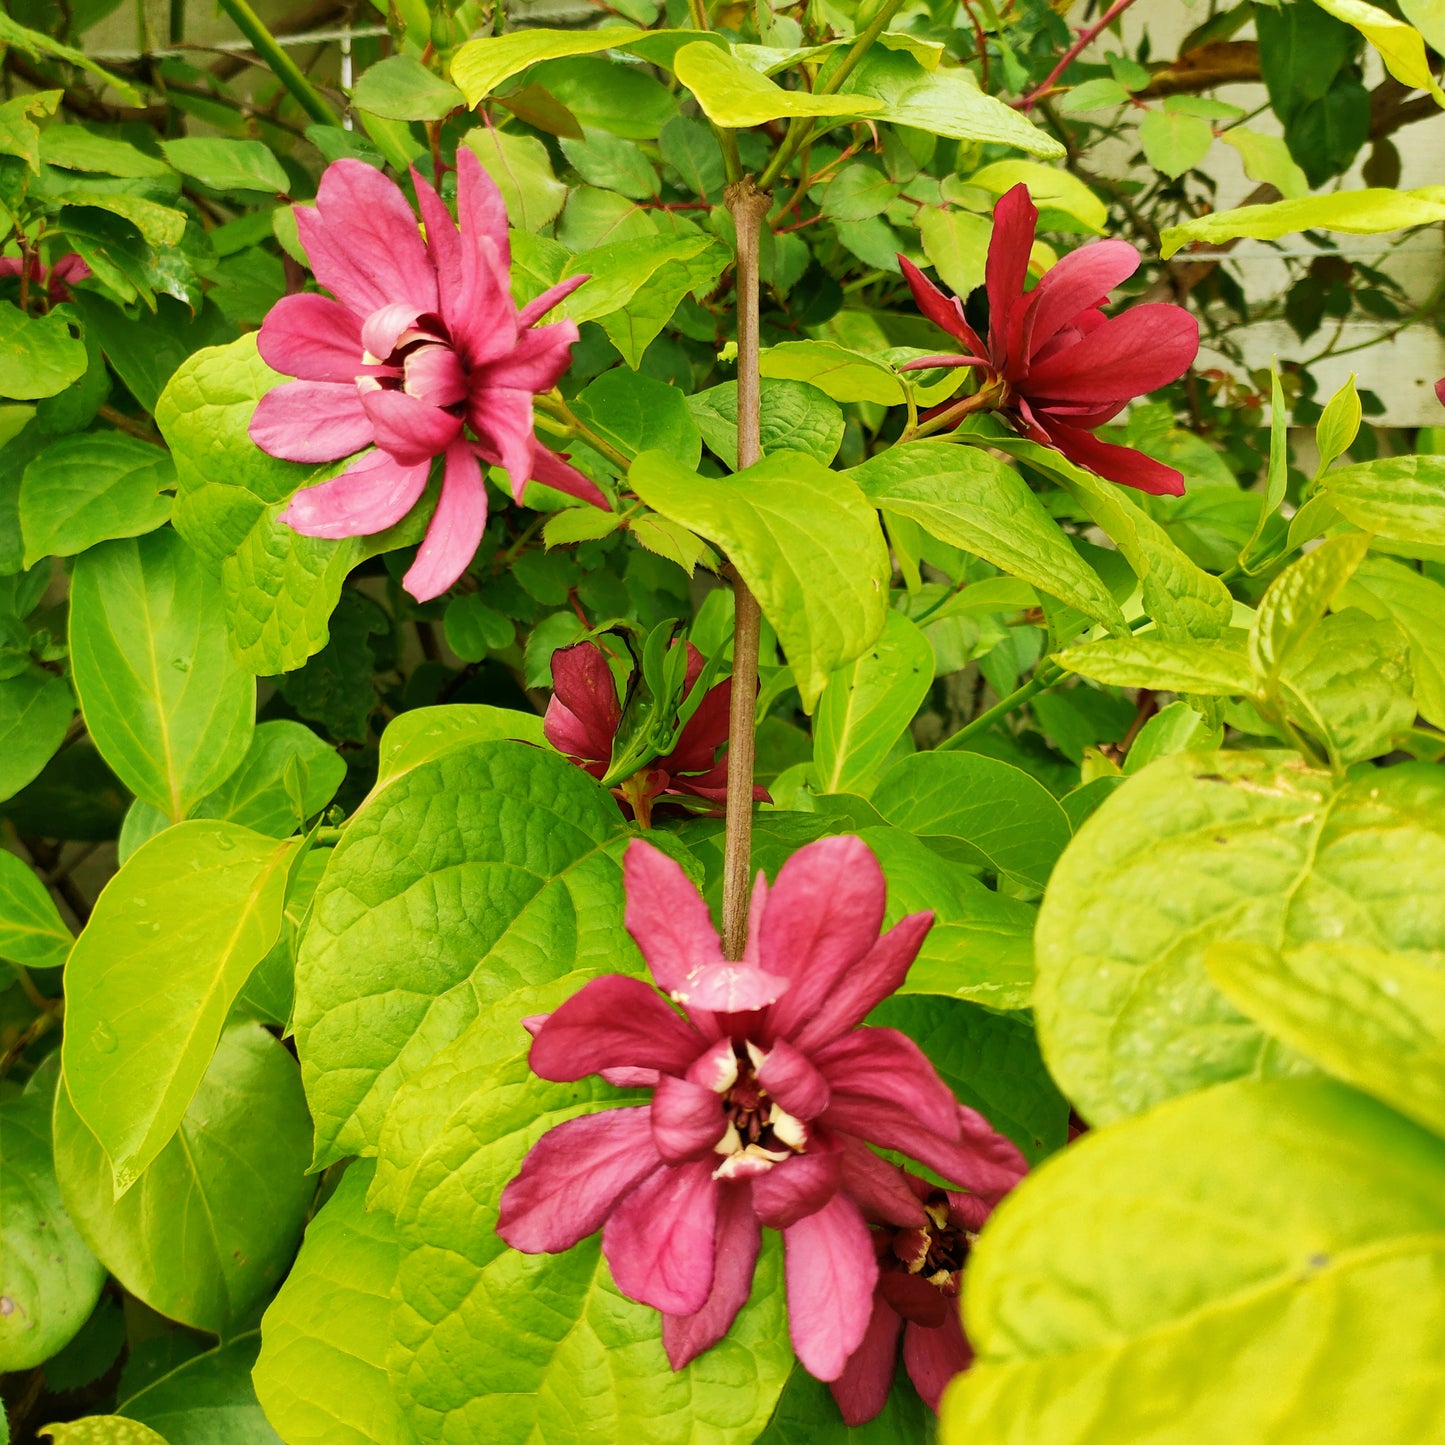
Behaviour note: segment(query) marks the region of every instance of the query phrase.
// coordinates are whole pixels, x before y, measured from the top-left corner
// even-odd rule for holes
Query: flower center
[[[727,1070],[718,1087],[725,1124],[724,1132],[713,1149],[724,1158],[714,1173],[713,1178],[744,1178],[763,1173],[794,1155],[803,1152],[807,1143],[807,1126],[777,1105],[757,1077],[767,1055],[749,1040],[732,1044],[732,1068]]]
[[[444,323],[435,315],[423,315],[397,335],[385,357],[364,349],[361,362],[366,369],[355,378],[361,392],[401,391],[431,405],[462,416],[467,392],[466,376],[461,360],[454,349]],[[371,337],[384,333],[378,327]]]
[[[924,1205],[927,1222],[923,1227],[895,1231],[891,1247],[894,1257],[907,1273],[921,1278],[951,1296],[958,1294],[961,1271],[977,1235],[952,1222],[947,1196],[936,1190]]]

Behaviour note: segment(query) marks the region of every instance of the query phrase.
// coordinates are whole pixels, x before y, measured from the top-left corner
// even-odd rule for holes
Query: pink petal
[[[918,1161],[943,1179],[976,1191],[985,1200],[992,1203],[1017,1181],[1013,1169],[988,1150],[979,1150],[975,1140],[944,1136],[919,1126],[905,1110],[879,1102],[855,1099],[845,1100],[841,1107],[830,1108],[823,1121],[830,1129],[868,1139],[883,1148],[895,1149]]]
[[[1023,358],[1031,358],[1065,326],[1082,312],[1092,308],[1115,287],[1134,274],[1140,263],[1140,256],[1135,248],[1122,240],[1106,239],[1082,246],[1064,256],[1042,278],[1030,296],[1025,316],[1022,349]]]
[[[624,883],[626,895],[625,927],[636,943],[660,988],[669,994],[682,985],[691,972],[723,963],[721,948],[707,906],[678,863],[653,846],[640,840],[631,841],[624,855]]]
[[[1071,460],[1112,481],[1154,495],[1183,495],[1186,489],[1182,472],[1135,449],[1106,442],[1090,433],[1045,416],[1046,434],[1050,443]]]
[[[460,434],[462,425],[461,418],[399,391],[378,389],[362,392],[360,400],[374,430],[376,443],[403,464],[415,464],[443,453]]]
[[[604,774],[611,757],[612,743],[621,716],[616,684],[603,650],[594,643],[584,642],[553,652],[551,662],[554,694],[544,720],[544,734],[555,749],[586,762],[602,764]]]
[[[832,1090],[829,1120],[841,1106],[874,1101],[903,1113],[921,1127],[954,1139],[958,1134],[957,1101],[916,1043],[896,1029],[870,1027],[855,1029],[811,1056]],[[836,1126],[849,1132],[860,1133],[849,1124],[839,1121]]]
[[[785,1040],[779,1040],[769,1050],[758,1075],[759,1082],[786,1112],[801,1120],[810,1120],[821,1114],[828,1105],[830,1093],[826,1080],[805,1054]]]
[[[960,1145],[971,1154],[973,1163],[969,1173],[950,1176],[991,1204],[995,1204],[1018,1183],[1028,1171],[1028,1163],[1012,1141],[992,1127],[982,1114],[960,1103],[958,1107]]]
[[[518,333],[532,326],[544,315],[587,281],[591,279],[590,275],[583,274],[569,277],[549,288],[522,308],[517,317]]]
[[[900,1334],[904,1323],[881,1296],[876,1296],[867,1331],[858,1349],[849,1359],[842,1374],[829,1387],[847,1426],[856,1427],[870,1421],[882,1411],[893,1383]]]
[[[850,1135],[841,1135],[841,1186],[870,1218],[904,1227],[925,1225],[927,1219],[919,1199],[908,1185],[907,1178],[899,1167],[881,1158],[860,1140]]]
[[[691,1315],[706,1305],[713,1285],[720,1185],[711,1178],[712,1161],[704,1160],[676,1167],[662,1166],[633,1189],[609,1216],[603,1228],[602,1247],[619,1290],[630,1298],[671,1315]]]
[[[421,344],[406,355],[403,366],[404,392],[431,406],[442,408],[450,407],[466,398],[467,382],[459,358],[449,345],[439,344]]]
[[[437,279],[413,214],[400,189],[375,168],[350,158],[333,162],[322,176],[315,208],[297,207],[296,216],[301,241],[316,277],[348,309],[365,316],[393,302],[408,301],[424,312],[437,311]]]
[[[396,524],[409,513],[424,492],[430,471],[430,462],[405,468],[383,451],[373,449],[332,480],[298,491],[280,519],[302,535],[334,539],[379,533]]]
[[[615,1087],[626,1089],[656,1089],[662,1077],[656,1069],[625,1067],[605,1068],[598,1071],[599,1077]]]
[[[556,1253],[567,1249],[598,1229],[622,1197],[658,1166],[646,1107],[614,1109],[569,1120],[544,1134],[527,1155],[520,1172],[502,1191],[497,1232],[509,1245],[526,1253]]]
[[[268,313],[257,336],[259,356],[274,370],[305,380],[354,384],[362,369],[362,342],[356,317],[338,302],[314,293],[283,296]]]
[[[361,329],[363,348],[382,363],[389,358],[403,336],[415,328],[418,320],[425,313],[420,307],[404,302],[395,302],[382,307],[367,317]]]
[[[1135,306],[1103,322],[1073,346],[1065,348],[1030,367],[1022,388],[1037,407],[1041,400],[1100,402],[1140,396],[1180,378],[1194,360],[1199,348],[1197,319],[1181,307],[1158,302]]]
[[[475,373],[475,385],[486,388],[499,388],[538,393],[550,390],[564,375],[570,363],[571,349],[578,339],[578,326],[570,320],[524,331],[507,353],[478,367]]]
[[[719,1094],[697,1083],[665,1074],[660,1079],[650,1107],[654,1140],[658,1153],[668,1163],[681,1163],[710,1154],[725,1132],[727,1124]]]
[[[868,847],[857,837],[840,836],[821,839],[802,848],[785,863],[777,875],[760,925],[759,946],[761,966],[792,979],[792,987],[769,1015],[768,1028],[773,1037],[786,1037],[799,1030],[823,1004],[847,971],[859,964],[877,942],[885,908],[886,888],[882,869]]]
[[[964,1336],[956,1302],[942,1326],[931,1328],[909,1323],[904,1336],[903,1356],[908,1373],[921,1398],[936,1414],[945,1387],[953,1377],[968,1368],[974,1356]]]
[[[719,1187],[713,1286],[702,1308],[690,1315],[663,1315],[662,1340],[673,1370],[679,1370],[724,1337],[750,1293],[762,1236],[746,1185],[723,1184]]]
[[[1013,356],[1018,352],[1017,337],[1022,327],[1025,282],[1039,214],[1024,183],[1020,183],[1003,195],[995,206],[993,230],[986,263],[986,288],[989,301],[989,354],[999,371],[1007,371]]]
[[[484,531],[487,514],[487,497],[476,457],[465,443],[457,440],[446,449],[444,474],[440,496],[415,560],[403,578],[403,586],[417,601],[426,601],[443,593],[460,577],[473,558]]]
[[[520,502],[526,482],[532,478],[534,467],[533,394],[526,390],[474,387],[467,402],[467,420],[486,453],[506,470],[514,498]]]
[[[724,962],[706,965],[689,972],[672,991],[672,997],[690,1010],[701,1009],[716,1013],[734,1014],[756,1011],[776,1002],[789,988],[789,979],[744,964]]]
[[[765,872],[759,869],[755,877],[754,884],[750,897],[747,937],[745,943],[743,962],[760,968],[760,935],[762,921],[765,915],[770,889]]]
[[[841,1176],[841,1154],[839,1149],[822,1146],[819,1141],[814,1141],[805,1152],[777,1164],[754,1179],[752,1185],[753,1207],[764,1226],[784,1230],[822,1208],[838,1193]]]
[[[458,151],[456,162],[458,181],[457,212],[463,247],[485,240],[492,247],[484,259],[501,266],[504,281],[511,264],[507,211],[500,189],[471,150],[463,148]]]
[[[472,367],[509,353],[518,340],[517,313],[510,294],[510,252],[505,207],[499,190],[472,152],[463,147],[457,153],[458,185],[457,210],[460,235],[461,282],[450,309],[450,332]]]
[[[879,939],[862,961],[846,973],[817,1010],[795,1035],[795,1043],[802,1049],[814,1049],[831,1042],[858,1025],[877,1004],[900,988],[934,919],[931,911],[907,916]]]
[[[897,369],[901,371],[912,371],[939,368],[982,366],[991,366],[989,359],[982,357],[950,353],[951,354],[931,355],[914,359],[901,364]]]
[[[285,382],[263,395],[247,428],[252,441],[269,455],[292,461],[315,463],[333,461],[359,451],[374,441],[374,430],[354,383],[303,381]]]
[[[786,1282],[790,1334],[798,1359],[815,1378],[826,1381],[836,1380],[862,1342],[871,1318],[873,1293],[879,1274],[868,1229],[856,1205],[845,1196],[837,1193],[823,1208],[797,1221],[784,1232]]]
[[[1445,406],[1445,378],[1436,382],[1434,389],[1438,400]]]
[[[966,320],[961,301],[957,298],[947,296],[929,281],[915,265],[901,254],[898,258],[902,272],[920,312],[942,330],[962,341],[970,354],[982,356],[987,354],[985,346]]]
[[[533,438],[529,479],[585,501],[604,510],[611,510],[610,504],[597,486],[579,471],[568,464],[565,458],[549,450]]]
[[[439,313],[450,335],[455,333],[456,307],[462,288],[462,243],[452,216],[434,188],[412,167],[411,174],[426,234],[426,246],[438,280]]]
[[[532,1070],[542,1078],[557,1082],[575,1081],[606,1067],[655,1068],[664,1073],[682,1075],[701,1052],[705,1041],[642,980],[619,975],[609,975],[593,979],[551,1014],[533,1042],[529,1057]]]

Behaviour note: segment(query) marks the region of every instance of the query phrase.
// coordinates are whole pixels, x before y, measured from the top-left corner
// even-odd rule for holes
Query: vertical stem
[[[338,119],[292,59],[285,52],[246,0],[218,0],[219,5],[251,44],[257,55],[272,71],[312,119],[320,124],[339,125]]]
[[[1132,4],[1134,0],[1114,0],[1100,20],[1083,31],[1066,51],[1045,80],[1025,97],[1014,103],[1017,109],[1027,112],[1047,93],[1082,51],[1090,44]]]
[[[723,893],[723,946],[728,959],[741,959],[746,941],[750,884],[760,612],[755,598],[735,569],[731,569],[735,606],[735,620],[727,782],[727,801]],[[761,231],[771,200],[748,176],[726,187],[724,198],[735,224],[737,240],[736,294],[737,298],[738,463],[740,470],[760,461],[759,264]]]

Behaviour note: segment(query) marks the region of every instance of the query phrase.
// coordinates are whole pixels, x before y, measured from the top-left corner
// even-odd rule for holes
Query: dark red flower
[[[605,651],[595,643],[582,642],[552,654],[554,693],[544,718],[544,731],[549,743],[599,780],[606,775],[612,761],[614,739],[622,719],[622,707]],[[692,796],[720,805],[726,800],[727,762],[717,754],[728,742],[731,682],[728,678],[708,690],[667,755],[654,760],[615,790],[623,808],[648,827],[654,800],[663,795]],[[684,700],[690,695],[706,664],[701,653],[688,642]],[[754,800],[769,801],[766,789],[754,787]]]
[[[1108,318],[1101,309],[1109,291],[1133,274],[1141,260],[1132,245],[1112,239],[1089,243],[1064,256],[1028,294],[1024,286],[1039,213],[1022,183],[1005,194],[996,205],[986,268],[989,322],[987,346],[966,321],[961,301],[940,291],[904,256],[898,259],[921,313],[963,344],[964,353],[927,357],[907,363],[904,369],[950,366],[979,367],[984,375],[980,390],[996,392],[995,405],[1025,437],[1052,447],[1101,476],[1148,493],[1178,495],[1184,492],[1183,474],[1134,449],[1104,442],[1093,431],[1118,415],[1131,400],[1180,378],[1198,354],[1198,322],[1186,309],[1168,304],[1141,304]]]
[[[829,1386],[848,1426],[858,1426],[881,1412],[892,1383],[900,1333],[905,1366],[919,1395],[935,1412],[947,1382],[970,1365],[973,1353],[964,1333],[958,1304],[964,1265],[976,1237],[995,1203],[977,1194],[941,1189],[914,1175],[903,1174],[917,1212],[894,1210],[892,1200],[882,1201],[870,1220],[879,1276],[867,1332],[839,1378]],[[1014,1183],[1027,1168],[1017,1156]]]
[[[47,268],[38,257],[32,254],[28,270],[28,278],[31,286],[44,290],[51,304],[61,304],[70,298],[69,283],[88,279],[93,273],[88,265],[77,253],[65,253]],[[20,257],[0,257],[0,278],[21,276],[24,267]]]

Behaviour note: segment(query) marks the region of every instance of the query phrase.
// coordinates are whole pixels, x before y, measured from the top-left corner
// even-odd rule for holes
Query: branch
[[[1085,49],[1132,4],[1134,0],[1115,0],[1098,22],[1084,30],[1064,54],[1044,81],[1030,93],[1015,103],[1015,107],[1026,113],[1044,96],[1048,93],[1073,61]]]

